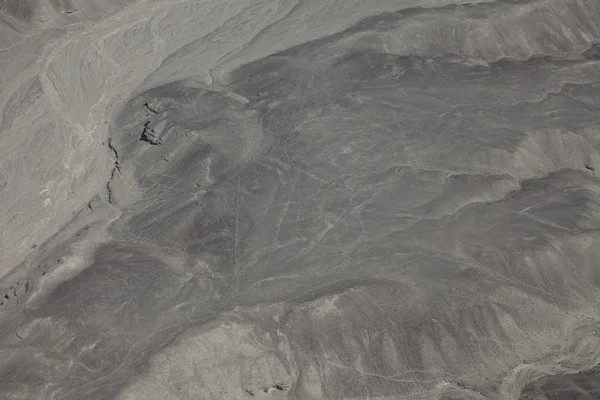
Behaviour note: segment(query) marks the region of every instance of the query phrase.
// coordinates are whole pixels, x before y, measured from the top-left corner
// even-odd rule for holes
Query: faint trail
[[[239,288],[239,272],[238,253],[239,217],[239,203],[241,184],[238,178],[237,187],[236,205],[235,220],[235,225],[234,260],[235,290],[234,296],[238,294]]]
[[[134,343],[127,352],[122,362],[114,369],[109,373],[105,375],[71,390],[56,398],[58,400],[66,398],[76,392],[93,385],[101,381],[108,379],[121,370],[129,365],[128,364],[134,356],[134,350],[150,339],[155,336],[169,330],[170,329],[183,327],[189,324],[188,328],[182,328],[181,331],[183,331],[199,323],[203,323],[213,319],[217,316],[212,317],[205,317],[173,324],[151,333],[147,336]],[[81,397],[77,397],[76,399],[81,399]],[[91,390],[95,390],[93,387]],[[89,391],[85,392],[89,394]]]

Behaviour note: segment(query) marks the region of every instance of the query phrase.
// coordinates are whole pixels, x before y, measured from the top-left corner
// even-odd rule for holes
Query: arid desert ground
[[[0,319],[0,400],[247,400],[252,399],[339,400],[587,400],[600,398],[600,0],[247,0],[2,0],[0,14]]]

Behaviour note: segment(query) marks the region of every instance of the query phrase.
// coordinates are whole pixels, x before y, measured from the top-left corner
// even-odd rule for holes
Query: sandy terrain
[[[139,1],[73,0],[25,2],[5,0],[0,15],[0,253],[0,399],[149,399],[499,399],[599,399],[600,343],[600,3],[596,0],[501,0],[478,2],[406,0],[338,1]]]

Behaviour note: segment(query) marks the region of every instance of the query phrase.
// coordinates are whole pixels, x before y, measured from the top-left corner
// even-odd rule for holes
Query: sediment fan
[[[600,2],[589,0],[488,1],[459,4],[443,1],[203,1],[73,2],[4,2],[0,15],[0,286],[0,398],[5,399],[386,399],[591,399],[598,398],[600,247],[600,80]]]

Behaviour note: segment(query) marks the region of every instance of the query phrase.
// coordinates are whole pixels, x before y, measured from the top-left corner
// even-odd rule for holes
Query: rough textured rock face
[[[595,0],[500,0],[462,4],[440,1],[258,1],[20,2],[4,2],[0,14],[0,228],[0,397],[4,399],[100,400],[169,399],[598,399],[597,375],[600,353],[600,3]]]

